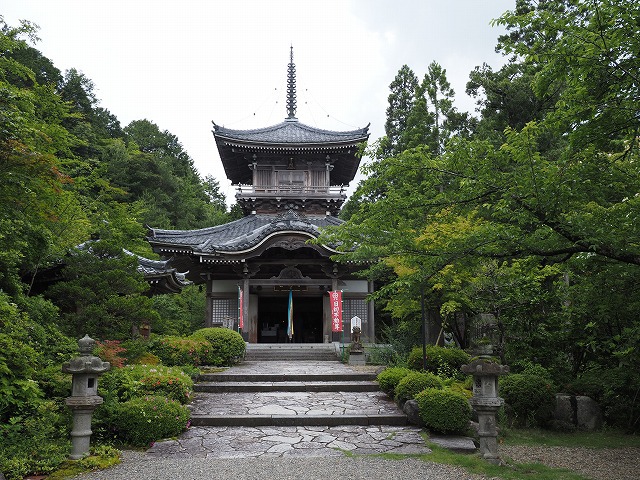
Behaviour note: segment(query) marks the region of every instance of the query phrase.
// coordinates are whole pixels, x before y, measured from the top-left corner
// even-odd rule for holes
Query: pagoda
[[[345,332],[350,332],[350,320],[355,317],[360,320],[364,339],[374,341],[374,305],[365,298],[373,291],[373,284],[354,275],[362,266],[335,263],[330,257],[340,254],[333,247],[308,242],[318,237],[322,228],[342,224],[337,215],[346,198],[345,189],[354,178],[359,165],[358,148],[369,138],[368,127],[350,131],[323,130],[301,123],[296,117],[296,76],[292,49],[287,78],[287,116],[283,122],[269,127],[246,130],[229,129],[213,123],[213,134],[226,175],[237,188],[236,199],[245,215],[242,219],[209,228],[183,231],[150,228],[148,239],[155,252],[170,260],[171,267],[190,272],[186,276],[192,282],[206,284],[206,326],[225,325],[236,329],[241,320],[243,336],[251,343],[289,342],[316,343],[341,340],[343,335],[332,332],[329,291],[342,290]],[[287,329],[289,292],[292,292],[294,335],[289,339]]]

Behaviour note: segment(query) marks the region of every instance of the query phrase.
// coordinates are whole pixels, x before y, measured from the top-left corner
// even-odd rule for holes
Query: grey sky
[[[516,0],[228,0],[222,1],[200,0],[5,0],[0,12],[8,23],[15,26],[20,18],[39,24],[41,42],[35,45],[63,71],[72,67],[81,71],[94,82],[101,105],[115,114],[124,126],[133,120],[146,118],[177,135],[202,175],[211,174],[218,178],[227,197],[233,197],[234,189],[227,184],[211,133],[211,121],[233,128],[251,128],[276,124],[286,117],[285,98],[289,46],[293,44],[297,75],[299,120],[321,128],[347,130],[371,123],[372,140],[383,135],[389,83],[403,64],[409,65],[420,78],[433,59],[443,66],[456,93],[458,109],[473,110],[474,104],[463,91],[471,69],[485,62],[497,68],[504,60],[493,51],[500,31],[489,22],[514,6]]]

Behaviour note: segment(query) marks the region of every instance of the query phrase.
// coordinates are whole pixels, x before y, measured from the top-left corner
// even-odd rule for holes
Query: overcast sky
[[[514,6],[515,0],[99,0],[3,0],[0,13],[9,25],[17,25],[20,18],[39,24],[41,41],[35,46],[62,71],[76,67],[94,82],[100,105],[115,114],[123,126],[134,120],[147,118],[178,137],[203,177],[209,173],[218,179],[230,201],[235,190],[227,183],[211,132],[211,121],[229,127],[241,129],[269,126],[281,122],[286,116],[286,82],[289,48],[293,44],[297,76],[298,120],[323,129],[349,130],[371,124],[370,130],[373,141],[383,135],[389,85],[402,65],[407,63],[421,79],[429,63],[435,60],[443,66],[456,93],[457,108],[472,112],[475,103],[464,92],[470,70],[485,62],[497,69],[504,61],[494,50],[500,30],[489,23]]]

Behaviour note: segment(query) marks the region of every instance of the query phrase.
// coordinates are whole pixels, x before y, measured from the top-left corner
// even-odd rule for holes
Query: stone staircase
[[[195,388],[196,394],[191,405],[192,412],[191,421],[193,426],[244,427],[275,426],[339,426],[350,425],[369,426],[378,425],[403,426],[407,424],[407,418],[387,396],[380,391],[373,372],[355,371],[337,361],[334,347],[330,345],[286,345],[253,345],[248,348],[246,361],[224,372],[202,374]]]
[[[245,360],[248,361],[333,361],[338,360],[338,352],[333,344],[326,344],[321,343],[317,344],[247,344]]]

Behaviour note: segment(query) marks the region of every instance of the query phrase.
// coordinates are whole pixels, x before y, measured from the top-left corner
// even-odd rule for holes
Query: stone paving
[[[202,415],[271,415],[352,415],[359,414],[368,415],[401,413],[395,403],[383,392],[254,392],[250,393],[196,393],[190,406],[192,413]]]
[[[290,375],[307,374],[311,375],[326,374],[332,374],[337,375],[364,371],[371,372],[380,371],[380,367],[375,366],[353,367],[343,364],[338,361],[297,361],[285,362],[281,361],[255,362],[246,361],[233,367],[217,373],[220,375],[251,374],[271,374]]]
[[[301,427],[192,427],[178,439],[157,443],[147,451],[146,455],[153,457],[229,458],[272,457],[327,457],[342,456],[346,452],[353,454],[376,454],[385,453],[408,454],[420,454],[429,453],[430,449],[426,447],[419,429],[411,427],[377,426],[362,427],[358,426],[320,427]]]
[[[369,426],[346,425],[342,426],[280,426],[258,427],[192,427],[177,439],[158,442],[145,453],[148,457],[177,458],[328,457],[342,456],[347,452],[354,454],[377,454],[382,453],[415,454],[429,453],[419,428],[383,425]],[[190,406],[194,414],[219,415],[280,415],[335,416],[357,414],[397,414],[402,413],[392,400],[381,392],[260,392],[238,393],[208,393],[198,392]],[[249,375],[262,374],[295,375],[308,374],[312,375],[327,374],[338,376],[359,371],[375,371],[370,367],[350,367],[337,362],[245,362],[225,371],[219,375]]]

